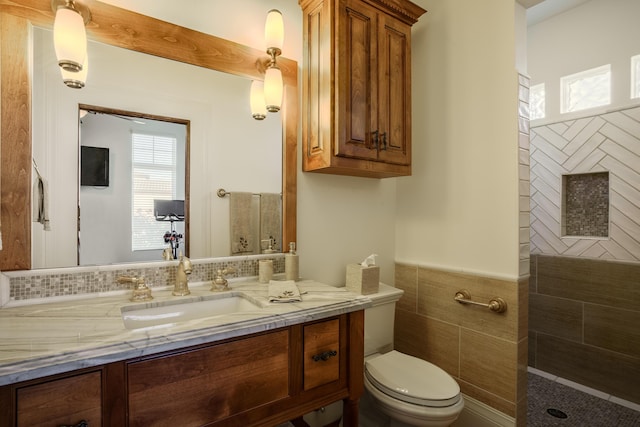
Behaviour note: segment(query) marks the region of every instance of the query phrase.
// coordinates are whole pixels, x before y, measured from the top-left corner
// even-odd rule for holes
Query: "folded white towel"
[[[301,297],[300,292],[294,280],[282,281],[278,281],[270,280],[268,287],[268,298],[270,302],[297,302],[302,301]]]

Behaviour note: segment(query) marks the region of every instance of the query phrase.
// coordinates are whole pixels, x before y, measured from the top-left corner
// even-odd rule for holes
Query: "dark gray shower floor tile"
[[[557,426],[574,427],[640,427],[640,412],[583,392],[556,382],[535,374],[528,373],[528,404],[527,427],[553,427]],[[568,416],[563,419],[554,417],[546,411],[550,408],[561,411]]]

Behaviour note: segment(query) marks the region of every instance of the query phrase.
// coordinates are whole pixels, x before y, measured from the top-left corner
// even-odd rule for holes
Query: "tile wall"
[[[522,278],[516,281],[497,279],[468,274],[455,273],[412,265],[395,263],[395,286],[406,291],[396,306],[395,333],[395,349],[434,363],[452,375],[460,385],[463,393],[485,403],[517,420],[517,425],[526,425],[527,314],[528,278]],[[508,311],[499,314],[482,307],[460,304],[454,300],[455,293],[462,289],[469,290],[473,300],[485,303],[497,295],[507,301]]]
[[[531,253],[640,262],[640,107],[633,107],[604,114],[539,126],[531,128],[530,160],[531,164]],[[562,176],[570,174],[587,174],[608,172],[608,232],[604,238],[564,236],[562,224],[563,207],[562,196]]]
[[[542,255],[533,255],[531,262],[529,321],[529,365],[542,370],[640,405],[640,264]]]
[[[139,263],[86,267],[63,268],[8,272],[1,273],[9,280],[9,300],[26,300],[30,299],[95,293],[131,289],[131,284],[119,284],[116,279],[120,276],[144,277],[148,286],[153,287],[171,286],[175,283],[177,261],[165,261],[167,262]],[[284,255],[280,254],[237,257],[230,257],[192,260],[193,268],[189,278],[190,282],[210,281],[214,278],[218,269],[233,268],[235,273],[226,275],[227,278],[258,276],[258,260],[268,258],[274,260],[274,273],[284,273]]]

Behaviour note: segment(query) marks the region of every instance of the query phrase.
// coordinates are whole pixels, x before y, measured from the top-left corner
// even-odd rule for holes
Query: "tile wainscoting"
[[[464,394],[480,401],[515,419],[518,426],[525,426],[527,413],[527,341],[528,279],[511,280],[497,279],[469,274],[457,273],[411,265],[395,263],[395,286],[406,291],[396,306],[395,335],[395,349],[438,365],[456,379]],[[461,304],[453,300],[455,293],[462,289],[469,290],[473,300],[485,303],[494,297],[502,297],[507,303],[507,312],[498,314],[482,307]]]
[[[532,254],[531,261],[529,323],[529,365],[540,370],[553,374],[640,405],[640,388],[638,384],[640,373],[640,264],[601,260]]]

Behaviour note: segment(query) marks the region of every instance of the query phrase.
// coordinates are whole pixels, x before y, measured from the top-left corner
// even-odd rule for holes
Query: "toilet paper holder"
[[[483,303],[471,300],[471,295],[469,291],[464,289],[457,292],[454,297],[454,300],[462,304],[469,304],[476,305],[489,308],[492,311],[498,313],[504,313],[507,309],[507,304],[505,300],[499,297],[495,297],[490,300],[489,303]]]

